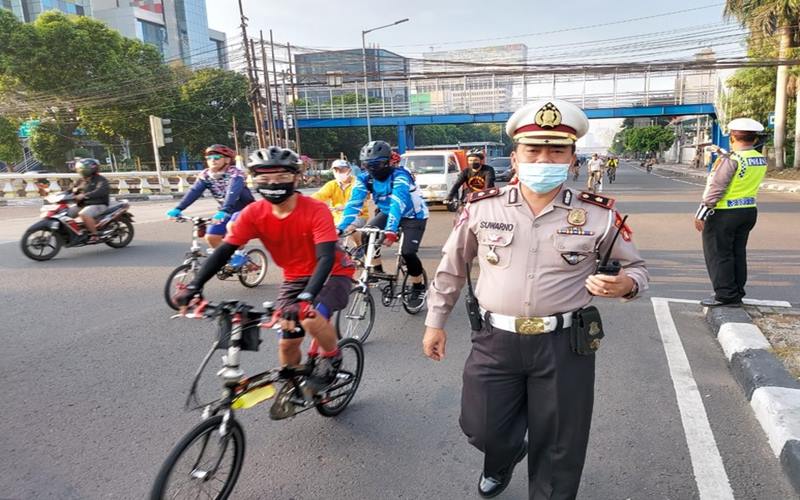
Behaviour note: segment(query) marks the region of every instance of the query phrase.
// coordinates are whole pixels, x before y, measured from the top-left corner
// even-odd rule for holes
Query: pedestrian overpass
[[[414,147],[414,126],[492,123],[505,123],[513,112],[525,103],[544,98],[561,98],[580,105],[591,119],[684,116],[709,116],[723,119],[718,112],[722,87],[715,70],[687,70],[679,69],[623,73],[615,71],[605,74],[572,73],[550,74],[493,74],[438,76],[373,81],[368,82],[369,110],[365,104],[365,89],[362,82],[345,83],[339,86],[301,85],[297,91],[298,100],[294,114],[299,128],[367,127],[367,111],[370,125],[396,127],[398,149],[403,152]],[[727,139],[715,120],[711,132],[713,142],[727,147]]]

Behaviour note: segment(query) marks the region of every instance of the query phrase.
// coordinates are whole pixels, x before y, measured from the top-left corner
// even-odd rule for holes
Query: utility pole
[[[275,54],[273,37],[273,33],[270,28],[270,41],[272,61],[273,75],[273,81],[275,82],[276,94],[276,108],[278,120],[281,120],[281,104],[279,96],[277,95],[278,91],[278,83],[276,67],[275,60]],[[280,134],[277,130],[277,123],[276,125],[276,141],[280,146]],[[282,126],[284,127],[287,125],[283,122]]]
[[[296,101],[297,97],[295,85],[295,74],[293,70],[293,63],[290,43],[287,42],[287,49],[289,61],[289,73],[291,86],[292,100],[292,113],[295,141],[295,149],[297,154],[301,155],[300,130],[296,110]]]
[[[242,0],[238,0],[240,14],[243,42],[243,47],[246,58],[248,81],[248,97],[255,122],[256,131],[259,138],[259,147],[263,147],[261,143],[261,135],[257,133],[260,129],[259,124],[259,115],[258,104],[256,100],[253,73],[253,68],[250,53],[250,47],[246,30],[247,23],[247,19],[244,15],[243,11]]]
[[[233,136],[234,140],[235,150],[238,156],[239,152],[239,148],[237,131],[236,118],[237,117],[233,116],[232,119]]]
[[[269,78],[269,73],[267,63],[265,45],[263,34],[263,30],[260,30],[260,40],[262,59],[262,66],[264,70],[263,75],[267,101],[267,118],[269,121],[268,125],[269,137],[269,142],[272,144],[276,144],[275,131],[275,122],[273,112],[273,104],[272,95]]]
[[[258,70],[256,62],[254,40],[250,40],[250,47],[254,70],[253,69],[255,83],[254,88],[256,93],[256,97],[258,117],[256,131],[259,143],[259,148],[266,148],[267,144],[266,135],[264,129],[264,113],[262,103],[262,97],[258,80]]]
[[[288,113],[287,115],[288,106],[286,101],[287,97],[286,84],[286,73],[283,69],[281,73],[282,77],[282,83],[283,105],[283,119],[284,125],[285,143],[285,147],[289,147],[289,141],[288,118]]]

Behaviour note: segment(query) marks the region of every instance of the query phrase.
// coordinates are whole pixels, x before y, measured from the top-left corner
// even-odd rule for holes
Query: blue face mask
[[[567,180],[568,174],[569,164],[522,163],[517,163],[518,177],[521,183],[537,193],[546,193],[554,189]]]

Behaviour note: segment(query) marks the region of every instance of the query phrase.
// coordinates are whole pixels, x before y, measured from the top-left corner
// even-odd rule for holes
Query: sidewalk
[[[703,169],[693,168],[687,164],[655,164],[654,170],[674,175],[694,178],[704,183],[708,173]],[[800,192],[800,181],[774,179],[766,177],[761,185],[761,190],[789,192],[796,193]]]

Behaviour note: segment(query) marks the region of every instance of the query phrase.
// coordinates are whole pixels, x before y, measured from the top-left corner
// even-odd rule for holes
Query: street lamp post
[[[362,31],[362,58],[365,99],[366,119],[368,135],[368,141],[372,142],[369,104],[368,83],[366,59],[366,53],[365,34],[381,29],[389,27],[409,21],[406,17],[405,19],[399,20],[393,23]]]

